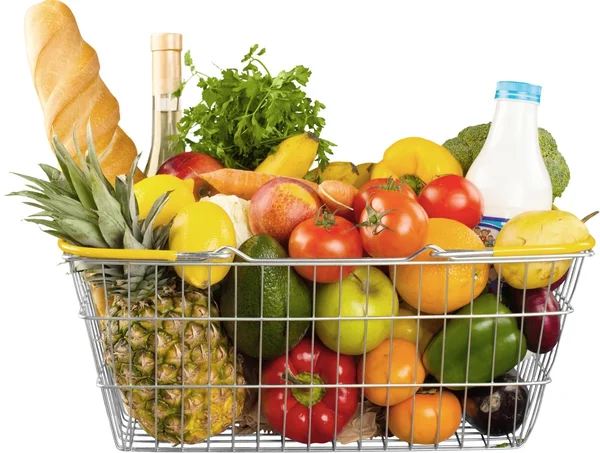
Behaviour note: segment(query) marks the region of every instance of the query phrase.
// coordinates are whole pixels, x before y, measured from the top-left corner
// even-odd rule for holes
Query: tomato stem
[[[369,200],[367,200],[366,207],[368,218],[365,222],[359,223],[356,225],[359,227],[373,227],[373,235],[377,235],[381,233],[384,229],[392,230],[388,226],[383,223],[382,220],[385,216],[392,212],[396,211],[398,209],[394,209],[386,210],[381,212],[377,212],[371,205]],[[382,227],[378,232],[377,227]]]
[[[335,217],[335,213],[331,214],[327,212],[324,204],[319,210],[315,218],[314,224],[319,227],[323,227],[330,231],[331,227],[336,225]]]
[[[402,187],[405,183],[390,176],[387,180],[386,182],[387,183],[377,186],[383,190],[392,191],[402,191]]]

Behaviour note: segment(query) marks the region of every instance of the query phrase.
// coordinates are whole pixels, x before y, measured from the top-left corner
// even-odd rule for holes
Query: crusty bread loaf
[[[95,144],[102,170],[112,184],[116,175],[125,174],[129,171],[137,151],[134,143],[119,126],[120,114],[118,102],[103,82],[99,75],[100,64],[96,52],[82,37],[72,11],[62,2],[55,0],[46,0],[33,6],[27,11],[25,19],[25,35],[28,59],[35,86],[44,114],[46,133],[50,141],[54,132],[71,154],[75,155],[73,132],[75,127],[78,144],[84,153],[87,149],[86,132],[88,121],[91,125]],[[143,178],[143,173],[138,170],[136,180]]]

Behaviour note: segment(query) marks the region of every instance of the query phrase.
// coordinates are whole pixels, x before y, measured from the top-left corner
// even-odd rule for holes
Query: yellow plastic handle
[[[593,249],[595,242],[594,238],[590,235],[587,239],[581,242],[572,244],[543,245],[521,246],[502,246],[494,247],[493,252],[493,256],[498,257],[538,255],[548,255],[571,254],[583,252]]]
[[[148,250],[116,249],[96,248],[77,246],[70,243],[60,238],[58,244],[59,248],[64,252],[71,255],[84,258],[133,260],[177,261],[179,252],[170,250]],[[587,240],[574,244],[552,245],[518,246],[498,246],[493,249],[493,256],[496,257],[557,255],[566,254],[574,254],[591,250],[595,245],[595,239],[590,235]]]
[[[136,260],[153,260],[176,261],[178,252],[170,250],[145,250],[123,249],[112,249],[84,247],[74,245],[60,238],[57,244],[61,250],[66,253],[74,256],[86,258],[111,259]]]

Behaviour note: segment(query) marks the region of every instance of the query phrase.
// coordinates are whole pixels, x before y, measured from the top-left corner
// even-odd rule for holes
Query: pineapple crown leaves
[[[170,224],[153,229],[156,217],[168,200],[168,192],[156,200],[148,216],[140,226],[138,206],[133,189],[134,174],[140,156],[134,158],[128,175],[116,178],[114,188],[103,174],[95,148],[90,124],[87,125],[87,140],[88,148],[85,159],[74,134],[74,144],[79,165],[55,134],[51,143],[61,170],[45,164],[39,165],[47,177],[48,181],[26,175],[16,174],[29,182],[26,186],[29,190],[14,192],[8,195],[22,196],[32,200],[24,203],[40,210],[24,220],[46,227],[43,231],[56,237],[67,240],[77,245],[100,248],[160,249],[166,246]]]

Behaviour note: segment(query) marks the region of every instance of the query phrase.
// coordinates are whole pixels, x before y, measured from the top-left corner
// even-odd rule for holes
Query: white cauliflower
[[[250,230],[248,217],[249,201],[240,198],[234,195],[228,195],[219,194],[209,197],[205,197],[201,200],[209,201],[218,205],[226,211],[233,223],[236,234],[236,244],[237,248],[250,237],[253,236]]]

